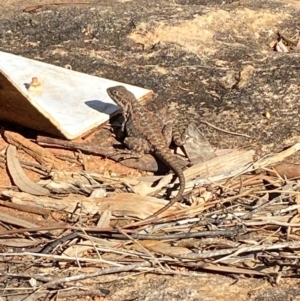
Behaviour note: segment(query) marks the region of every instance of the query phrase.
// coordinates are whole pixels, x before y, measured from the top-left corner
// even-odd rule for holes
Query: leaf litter
[[[19,182],[11,167],[7,169],[17,187],[2,189],[1,204],[18,210],[41,215],[46,219],[59,213],[60,217],[44,224],[37,220],[29,222],[22,218],[0,212],[0,220],[4,226],[0,234],[1,256],[3,262],[14,263],[14,268],[0,274],[6,286],[6,296],[13,298],[17,292],[10,279],[30,279],[30,286],[19,283],[23,295],[35,300],[66,292],[65,296],[106,296],[110,291],[96,288],[93,279],[105,275],[115,275],[115,279],[124,274],[147,273],[193,276],[200,276],[204,271],[231,275],[263,277],[274,283],[278,283],[282,277],[295,277],[298,273],[299,251],[300,205],[299,190],[300,166],[281,162],[299,151],[300,147],[298,143],[280,152],[256,158],[253,150],[228,150],[218,156],[210,146],[194,128],[190,128],[192,143],[187,142],[187,152],[195,159],[196,143],[207,148],[203,152],[206,156],[184,171],[187,183],[183,202],[177,204],[152,221],[142,221],[167,203],[166,196],[170,190],[175,193],[177,182],[170,186],[171,175],[161,176],[144,176],[132,177],[112,174],[102,174],[85,170],[73,171],[59,170],[58,159],[47,149],[46,161],[38,160],[40,164],[18,161],[18,168],[34,168],[45,178],[38,183],[25,179],[26,175],[22,173],[23,182]],[[32,149],[21,135],[6,131],[3,136],[12,138],[8,141],[20,149]],[[8,152],[8,156],[1,155],[0,164],[9,166],[16,156]],[[36,195],[30,191],[38,186],[51,194]],[[57,168],[49,170],[49,159],[53,156]],[[39,148],[39,158],[43,157],[43,148],[35,144],[34,153]],[[35,266],[48,273],[35,273]],[[67,294],[68,287],[73,287],[72,294]],[[67,142],[68,146],[73,149],[72,142]],[[25,182],[29,189],[21,187]],[[153,197],[158,193],[162,198]]]

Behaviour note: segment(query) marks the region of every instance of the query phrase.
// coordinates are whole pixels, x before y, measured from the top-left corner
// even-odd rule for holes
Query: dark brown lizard
[[[161,120],[154,113],[149,111],[138,102],[134,95],[123,86],[115,86],[107,89],[108,94],[115,103],[123,109],[124,121],[122,125],[123,130],[128,121],[132,123],[132,127],[135,131],[135,137],[128,137],[127,139],[131,138],[144,143],[144,152],[150,152],[170,168],[177,176],[180,182],[180,187],[176,197],[172,199],[169,203],[148,218],[152,218],[157,216],[169,208],[175,203],[180,200],[185,188],[185,178],[183,172],[181,163],[168,147],[166,138],[162,132],[161,126]],[[139,145],[143,145],[140,142]]]
[[[182,115],[178,116],[178,112],[180,109],[176,103],[172,103],[168,109],[164,108],[159,108],[152,103],[151,106],[142,106],[147,110],[147,114],[152,116],[154,116],[150,118],[156,118],[160,123],[160,128],[165,138],[166,138],[167,146],[170,146],[171,142],[173,141],[175,145],[180,147],[185,144],[185,131],[190,120],[185,119]],[[136,137],[140,134],[138,132],[135,128],[130,118],[126,121],[126,131],[128,136],[131,137],[131,136]],[[126,140],[125,143],[130,149],[131,147],[127,145]]]

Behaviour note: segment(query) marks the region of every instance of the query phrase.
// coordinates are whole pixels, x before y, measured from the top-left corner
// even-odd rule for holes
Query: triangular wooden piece
[[[108,120],[110,115],[118,110],[118,108],[106,93],[106,89],[111,86],[119,85],[123,85],[132,92],[133,92],[138,99],[151,96],[152,91],[137,87],[98,77],[85,74],[4,52],[0,52],[0,119],[20,124],[21,125],[69,139],[74,139],[90,131]],[[40,84],[40,89],[33,89],[29,88],[31,81],[35,76]]]

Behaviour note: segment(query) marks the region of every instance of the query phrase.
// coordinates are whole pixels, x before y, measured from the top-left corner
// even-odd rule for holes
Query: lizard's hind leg
[[[141,137],[126,137],[124,141],[124,143],[127,147],[129,149],[134,151],[138,153],[149,153],[153,150],[148,142],[148,141]]]

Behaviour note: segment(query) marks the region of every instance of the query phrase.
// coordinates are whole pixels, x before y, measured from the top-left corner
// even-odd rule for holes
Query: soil
[[[204,135],[215,148],[255,148],[263,153],[277,151],[299,140],[299,102],[300,92],[299,77],[300,71],[299,52],[293,51],[285,53],[275,52],[273,48],[277,30],[289,37],[295,35],[300,11],[300,2],[296,0],[285,1],[259,0],[224,1],[218,0],[196,0],[82,1],[88,4],[76,4],[73,0],[59,2],[66,4],[52,5],[50,1],[34,0],[29,1],[7,0],[0,8],[0,50],[60,66],[70,66],[74,70],[151,89],[157,94],[152,101],[158,107],[172,101],[178,102],[182,114],[191,109],[199,112],[199,119],[195,121]],[[118,281],[110,282],[110,277],[104,277],[100,287],[111,292],[105,300],[230,300],[298,300],[300,292],[298,279],[282,279],[274,286],[265,279],[241,277],[238,281],[226,276],[203,273],[188,277],[151,274],[122,275]],[[100,172],[113,171],[120,173],[138,173],[116,163],[93,156],[89,158],[89,169]],[[209,122],[225,130],[249,135],[251,138],[230,135],[203,124],[202,120]],[[11,184],[5,169],[0,167],[0,187]],[[24,12],[23,8],[40,4],[44,5],[31,12]],[[2,212],[18,215],[18,211],[2,208]],[[299,156],[294,156],[290,161],[299,162]],[[33,219],[29,214],[22,214],[22,218]],[[5,142],[0,140],[1,149],[5,148]]]

